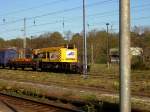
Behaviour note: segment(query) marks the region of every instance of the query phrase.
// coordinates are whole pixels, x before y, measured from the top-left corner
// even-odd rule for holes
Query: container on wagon
[[[5,67],[7,66],[10,60],[13,60],[17,58],[18,56],[16,49],[11,48],[7,48],[5,49],[0,49],[0,66]]]

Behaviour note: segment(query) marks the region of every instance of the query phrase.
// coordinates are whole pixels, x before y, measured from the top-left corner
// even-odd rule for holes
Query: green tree
[[[5,45],[5,40],[2,38],[0,38],[0,48],[3,48]]]

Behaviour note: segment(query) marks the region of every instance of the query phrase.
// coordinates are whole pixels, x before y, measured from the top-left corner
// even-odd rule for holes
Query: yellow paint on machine
[[[77,58],[77,49],[76,48],[72,49],[62,48],[61,51],[61,62],[77,62],[78,61]]]
[[[76,62],[78,61],[77,56],[77,48],[70,49],[61,47],[51,47],[47,48],[43,48],[38,50],[38,51],[36,52],[41,53],[45,55],[43,59],[42,57],[42,62]]]

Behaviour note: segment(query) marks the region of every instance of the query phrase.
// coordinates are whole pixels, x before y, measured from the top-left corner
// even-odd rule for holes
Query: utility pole
[[[131,68],[130,51],[130,0],[120,0],[119,5],[119,23],[119,35],[120,55],[120,69],[119,67],[120,75],[120,112],[131,112],[131,102],[130,85],[130,78]]]
[[[83,0],[83,39],[84,37],[83,46],[83,72],[84,78],[87,78],[87,49],[86,36],[86,16],[85,12],[86,14],[85,9],[85,0]]]
[[[63,37],[65,40],[65,33],[64,29],[65,29],[64,17],[63,18],[63,23],[62,21],[63,31]]]
[[[24,18],[24,29],[23,27],[24,34],[23,35],[24,39],[23,44],[24,54],[24,58],[26,58],[26,18]]]
[[[93,49],[94,51],[93,44],[94,43],[91,43],[91,64],[94,64],[94,54]]]
[[[108,32],[109,28],[109,23],[106,23],[107,29],[107,66],[109,70],[110,66],[110,62],[109,59],[110,61],[109,56],[109,48],[110,50],[109,46],[110,42],[109,44],[109,30]]]
[[[30,46],[32,50],[33,48],[32,42],[33,36],[31,36],[30,41]]]

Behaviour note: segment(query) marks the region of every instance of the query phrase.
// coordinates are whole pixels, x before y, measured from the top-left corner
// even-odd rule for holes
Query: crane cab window
[[[43,53],[42,54],[42,58],[46,58],[46,52],[45,52]]]
[[[38,58],[46,58],[46,52],[42,53],[40,53],[38,54]]]

